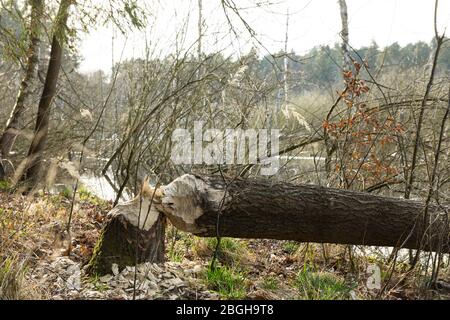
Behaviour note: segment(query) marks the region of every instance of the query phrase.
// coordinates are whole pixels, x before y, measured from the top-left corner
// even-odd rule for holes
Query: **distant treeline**
[[[314,48],[304,55],[298,55],[292,52],[287,55],[288,59],[288,81],[291,92],[295,93],[299,93],[304,90],[308,90],[324,88],[328,88],[334,85],[342,79],[341,73],[342,59],[341,49],[338,43],[334,47],[326,46],[319,46]],[[434,43],[427,44],[421,41],[409,44],[403,47],[396,43],[384,48],[380,48],[374,41],[370,46],[357,49],[352,53],[354,59],[359,62],[364,61],[366,62],[372,75],[385,74],[392,72],[399,73],[406,71],[410,71],[423,69],[432,59],[434,50]],[[275,78],[273,80],[283,81],[284,71],[284,58],[286,55],[281,52],[271,56],[267,56],[259,60],[258,68],[262,77],[270,75]],[[450,69],[450,47],[447,42],[442,48],[439,57],[437,71],[438,74],[447,73]],[[362,77],[368,77],[367,71],[362,71]]]

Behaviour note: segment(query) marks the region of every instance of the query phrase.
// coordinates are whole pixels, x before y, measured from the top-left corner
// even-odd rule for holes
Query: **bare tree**
[[[419,149],[423,145],[422,136],[422,130],[427,103],[434,81],[439,55],[444,39],[445,35],[439,35],[437,27],[438,0],[435,1],[434,20],[434,29],[436,45],[432,61],[430,73],[423,98],[421,104],[419,115],[416,125],[417,126],[415,135],[410,169],[408,178],[405,187],[405,191],[404,195],[405,199],[410,199],[411,194],[415,179],[415,172],[417,165]],[[438,163],[436,163],[433,169],[432,177],[430,183],[430,188],[426,201],[426,205],[421,218],[425,222],[428,218],[428,209],[435,181],[435,169]],[[410,262],[413,268],[415,266],[419,258],[420,250],[418,250],[413,259],[412,252],[410,250]],[[439,159],[440,145],[435,156],[436,161]],[[445,127],[446,115],[443,121],[443,130]],[[424,238],[418,240],[421,244],[424,240]],[[442,136],[440,136],[439,145],[441,142]]]
[[[203,14],[202,10],[203,10],[202,0],[198,0],[198,49],[197,47],[198,52],[198,56],[199,62],[201,59],[202,51],[202,47],[203,27]]]
[[[425,92],[421,104],[419,116],[417,122],[417,128],[414,140],[414,147],[411,162],[411,164],[408,181],[406,185],[405,192],[405,198],[409,200],[415,177],[414,173],[416,166],[420,144],[423,123],[425,111],[429,96],[432,88],[441,47],[444,40],[444,35],[440,36],[437,30],[437,20],[438,0],[435,1],[434,22],[434,28],[435,34],[436,46],[433,57],[431,69]]]
[[[30,43],[28,48],[27,59],[25,66],[25,73],[21,82],[18,95],[10,116],[7,121],[5,129],[0,139],[0,154],[3,159],[8,158],[17,136],[19,132],[19,121],[26,107],[26,103],[31,93],[31,86],[37,74],[37,68],[39,60],[39,53],[40,37],[42,26],[42,19],[44,4],[44,0],[28,0],[31,7],[31,16],[28,30]],[[1,172],[0,168],[0,179],[3,179]]]
[[[284,72],[283,76],[284,86],[284,102],[286,110],[287,110],[288,106],[288,89],[289,91],[288,84],[288,49],[289,21],[289,9],[287,9],[286,14],[286,27],[285,32],[284,53],[284,62],[283,60],[284,66]]]
[[[22,179],[33,184],[37,184],[41,168],[42,155],[46,145],[49,127],[51,104],[55,96],[56,92],[57,83],[62,62],[63,48],[66,36],[66,24],[69,13],[69,8],[73,0],[62,0],[54,23],[53,34],[49,64],[42,94],[39,105],[34,135],[27,157],[27,162],[24,175]]]
[[[346,1],[344,0],[338,0],[339,3],[341,19],[342,28],[340,33],[342,38],[342,42],[341,46],[343,57],[343,67],[344,71],[348,71],[351,70],[351,59],[349,45],[349,36],[348,19],[348,15]]]

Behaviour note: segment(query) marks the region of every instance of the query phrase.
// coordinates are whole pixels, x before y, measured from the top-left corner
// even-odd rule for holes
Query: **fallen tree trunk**
[[[423,218],[424,206],[421,202],[378,196],[366,193],[308,185],[298,185],[281,182],[275,183],[265,180],[224,179],[220,176],[203,176],[185,175],[162,187],[161,204],[157,205],[159,211],[164,213],[177,228],[202,236],[217,236],[245,238],[263,238],[309,242],[383,246],[394,246],[415,249],[450,251],[448,216],[434,207],[430,208],[428,217]]]
[[[365,193],[307,185],[301,185],[263,180],[251,180],[224,178],[220,176],[201,176],[186,174],[167,185],[146,193],[146,201],[151,201],[150,216],[145,230],[150,230],[161,214],[167,217],[175,227],[199,236],[212,237],[262,238],[308,242],[382,246],[388,246],[446,252],[450,252],[449,229],[448,215],[435,207],[430,207],[425,218],[424,204],[416,201],[383,197]],[[126,219],[136,220],[137,211],[135,205],[122,205],[122,209],[115,211],[115,220],[122,216]]]

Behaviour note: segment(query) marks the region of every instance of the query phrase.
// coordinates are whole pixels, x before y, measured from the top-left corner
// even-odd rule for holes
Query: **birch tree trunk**
[[[346,72],[347,71],[351,70],[351,66],[352,64],[350,55],[349,44],[349,36],[348,19],[348,15],[346,1],[344,0],[339,0],[340,13],[341,19],[342,28],[340,33],[342,38],[342,42],[341,46],[343,57],[343,68]]]

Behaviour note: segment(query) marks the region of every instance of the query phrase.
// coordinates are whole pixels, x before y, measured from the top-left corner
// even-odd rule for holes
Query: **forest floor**
[[[0,299],[226,299],[324,299],[328,300],[347,299],[450,299],[450,291],[425,289],[426,279],[415,272],[408,272],[407,262],[397,262],[393,268],[387,257],[375,250],[368,252],[363,248],[336,245],[302,244],[293,241],[253,240],[222,238],[214,268],[210,268],[217,242],[214,238],[199,238],[179,231],[168,225],[166,239],[167,262],[159,265],[148,263],[128,267],[121,271],[113,268],[111,274],[103,277],[89,277],[84,274],[83,266],[89,259],[107,213],[112,207],[111,203],[100,200],[81,187],[74,205],[70,237],[65,230],[71,206],[71,195],[67,189],[57,195],[39,194],[28,197],[10,193],[5,186],[0,186]],[[374,281],[373,265],[380,266],[381,290]],[[449,275],[441,274],[444,284],[448,283]]]

